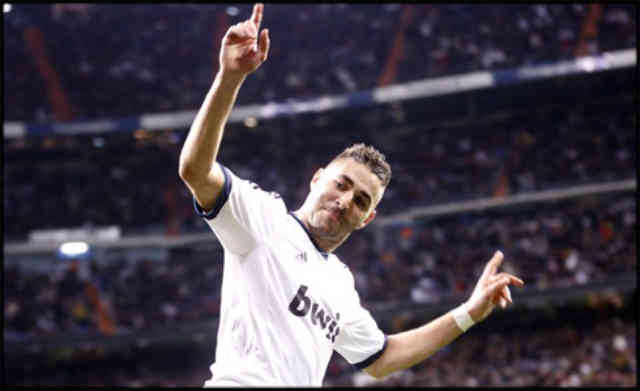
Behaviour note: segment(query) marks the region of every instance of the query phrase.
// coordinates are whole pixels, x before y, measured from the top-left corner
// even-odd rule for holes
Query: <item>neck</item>
[[[305,227],[312,238],[317,247],[323,251],[328,252],[332,252],[342,244],[346,240],[349,235],[347,235],[341,238],[334,238],[319,234],[313,227],[310,223],[309,214],[305,211],[304,206],[299,209],[293,212],[293,213],[302,223]]]

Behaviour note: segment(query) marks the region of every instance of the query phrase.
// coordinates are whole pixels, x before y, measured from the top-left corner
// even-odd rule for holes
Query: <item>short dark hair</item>
[[[369,168],[379,179],[384,188],[389,184],[391,177],[391,169],[389,164],[386,160],[385,155],[372,146],[368,146],[362,143],[358,143],[347,148],[333,159],[329,164],[342,159],[351,158],[358,162],[363,164]]]

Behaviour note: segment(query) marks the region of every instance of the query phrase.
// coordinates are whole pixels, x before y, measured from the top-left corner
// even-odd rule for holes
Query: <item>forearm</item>
[[[503,259],[503,253],[498,250],[487,264],[469,300],[427,324],[418,328],[389,336],[387,347],[382,355],[375,362],[365,369],[370,374],[376,377],[383,377],[397,370],[408,368],[424,360],[454,340],[472,325],[483,320],[491,313],[498,302],[503,301],[502,308],[506,307],[507,303],[513,303],[508,288],[509,283],[518,286],[524,286],[524,281],[517,277],[507,273],[495,273]]]
[[[206,176],[211,170],[213,164],[216,160],[225,125],[237,97],[238,92],[246,76],[238,76],[220,71],[217,74],[213,83],[207,95],[192,124],[180,154],[180,170],[181,174],[198,177]]]
[[[386,349],[382,356],[375,362],[369,373],[376,377],[383,377],[395,371],[411,367],[423,361],[442,348],[460,336],[463,332],[457,325],[452,314],[453,310],[443,315],[420,327],[388,336],[388,344]]]

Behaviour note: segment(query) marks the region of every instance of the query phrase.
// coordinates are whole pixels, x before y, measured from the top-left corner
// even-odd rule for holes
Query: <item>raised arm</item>
[[[522,286],[524,282],[520,279],[507,273],[496,273],[497,269],[503,260],[503,254],[498,250],[487,264],[469,300],[461,306],[418,328],[388,336],[388,344],[383,354],[373,363],[364,370],[378,379],[398,370],[407,368],[421,362],[454,340],[465,331],[458,326],[465,323],[464,319],[467,312],[474,323],[484,320],[492,311],[498,302],[504,309],[508,303],[512,303],[511,296],[508,285]],[[469,328],[469,323],[465,326]]]
[[[250,19],[230,27],[223,38],[219,57],[220,67],[212,85],[192,124],[180,154],[179,169],[180,176],[203,209],[210,210],[213,206],[224,185],[224,177],[217,160],[217,156],[225,125],[235,101],[239,90],[246,76],[257,69],[267,58],[270,42],[268,30],[259,31],[263,13],[263,4],[255,4]]]

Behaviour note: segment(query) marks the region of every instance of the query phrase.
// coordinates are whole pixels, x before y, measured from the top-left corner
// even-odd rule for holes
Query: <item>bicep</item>
[[[223,190],[225,180],[222,168],[217,162],[213,163],[211,171],[207,175],[202,178],[191,178],[186,176],[187,179],[183,179],[186,185],[202,209],[206,211],[213,209],[219,196]]]
[[[372,377],[378,378],[376,370],[376,362],[373,363],[362,370]]]
[[[382,378],[399,368],[394,365],[394,361],[396,353],[395,352],[398,348],[398,342],[394,335],[387,335],[386,342],[382,354],[369,365],[362,369],[369,375],[376,378]]]

